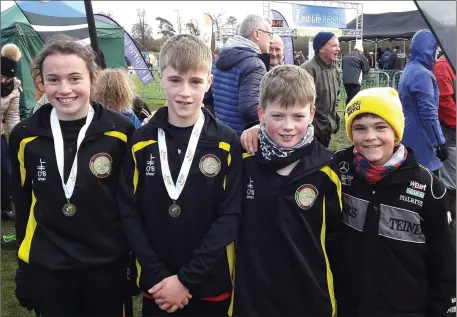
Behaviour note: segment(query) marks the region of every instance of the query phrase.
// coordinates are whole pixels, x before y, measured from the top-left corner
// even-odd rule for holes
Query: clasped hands
[[[164,279],[160,282],[155,285],[150,289],[148,291],[153,297],[156,303],[161,309],[170,313],[174,313],[177,309],[181,309],[188,304],[192,296],[189,291],[178,279],[177,275],[173,275]]]

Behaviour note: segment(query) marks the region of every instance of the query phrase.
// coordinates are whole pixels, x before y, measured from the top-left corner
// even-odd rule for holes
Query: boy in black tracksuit
[[[237,242],[237,253],[234,301],[234,316],[335,316],[336,312],[332,273],[341,213],[341,184],[336,171],[335,155],[314,139],[312,121],[314,114],[315,89],[312,78],[306,71],[295,65],[284,65],[268,72],[263,78],[261,84],[259,115],[261,124],[260,149],[255,155],[243,153],[243,215]]]
[[[168,106],[160,108],[146,125],[135,131],[126,156],[118,195],[122,220],[138,261],[138,282],[143,295],[143,316],[175,315],[190,316],[226,316],[230,302],[234,264],[234,243],[241,213],[241,149],[235,132],[219,122],[201,106],[204,94],[211,84],[211,54],[209,48],[196,37],[189,35],[178,35],[167,41],[162,48],[160,57],[161,65],[160,79],[167,95]],[[184,183],[182,191],[177,197],[173,190]],[[187,165],[189,172],[185,171]]]
[[[401,104],[396,91],[390,88],[365,89],[353,98],[346,110],[346,126],[349,138],[356,146],[337,152],[343,188],[343,224],[341,232],[337,271],[335,277],[339,316],[438,316],[455,315],[455,251],[448,222],[450,215],[445,206],[445,187],[435,175],[416,162],[413,151],[400,143],[403,134],[404,120]]]

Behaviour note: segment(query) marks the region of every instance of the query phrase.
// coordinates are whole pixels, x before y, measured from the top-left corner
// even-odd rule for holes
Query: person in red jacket
[[[456,187],[456,111],[455,88],[455,80],[456,76],[444,54],[443,56],[439,57],[434,65],[434,72],[439,89],[439,119],[446,142],[445,147],[448,149],[449,155],[447,160],[443,161],[443,167],[440,171],[440,177],[445,185],[448,189],[450,202],[450,209],[455,213]]]

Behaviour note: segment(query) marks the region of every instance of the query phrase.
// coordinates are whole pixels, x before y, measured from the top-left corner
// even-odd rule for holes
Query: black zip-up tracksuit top
[[[16,237],[20,244],[19,253],[20,264],[26,263],[39,265],[53,270],[76,269],[85,268],[112,263],[127,255],[127,243],[119,217],[116,193],[121,164],[127,148],[127,140],[133,132],[134,128],[130,120],[124,116],[113,111],[105,109],[99,104],[93,103],[94,116],[78,152],[78,169],[74,191],[70,200],[76,207],[76,213],[72,216],[63,215],[62,207],[67,203],[56,161],[53,138],[50,125],[50,114],[53,107],[49,104],[44,106],[32,116],[16,126],[10,135],[10,146],[12,161],[12,186],[13,200],[16,211]]]
[[[122,220],[128,237],[138,261],[138,283],[141,290],[145,292],[166,277],[176,274],[183,285],[189,289],[195,299],[220,295],[232,290],[232,274],[234,266],[234,241],[237,233],[241,212],[241,149],[236,133],[228,127],[218,122],[207,110],[203,109],[205,121],[185,186],[176,202],[181,207],[181,214],[175,218],[169,216],[169,207],[173,202],[167,192],[162,175],[158,145],[158,127],[165,130],[170,171],[175,185],[186,149],[181,148],[181,154],[178,154],[175,136],[171,135],[167,120],[168,108],[160,108],[148,124],[136,130],[129,144],[129,149],[125,159],[119,191],[119,201]],[[218,166],[211,171],[205,170],[205,164],[210,157]]]
[[[244,174],[243,179],[243,214],[237,241],[237,253],[234,301],[234,316],[314,316],[318,317],[335,316],[336,312],[332,274],[341,218],[341,184],[336,169],[337,165],[333,153],[316,141],[312,142],[310,151],[298,164],[288,176],[281,176],[272,169],[266,169],[256,161],[262,160],[260,151],[254,156],[243,153]]]
[[[373,185],[368,183],[355,172],[353,165],[353,147],[337,153],[343,188],[343,216],[338,261],[338,270],[335,275],[336,293],[338,304],[338,314],[342,316],[436,316],[455,315],[452,302],[455,297],[455,255],[445,202],[445,189],[441,181],[424,167],[418,165],[410,148],[406,160],[401,167],[391,173],[378,183]]]

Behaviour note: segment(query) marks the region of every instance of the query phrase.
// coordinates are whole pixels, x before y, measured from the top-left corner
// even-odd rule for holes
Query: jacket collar
[[[111,130],[115,129],[115,124],[113,120],[109,117],[108,112],[100,103],[90,102],[94,110],[94,117],[86,133],[86,137],[88,137],[105,132]],[[37,120],[31,120],[29,125],[27,125],[27,129],[32,133],[39,136],[44,136],[52,138],[52,133],[50,123],[50,114],[53,108],[53,107],[50,103],[44,105],[36,114],[38,116]]]
[[[205,117],[205,122],[201,133],[200,140],[209,141],[220,141],[220,137],[218,132],[219,128],[218,124],[214,116],[206,109],[202,106],[202,110]],[[167,133],[169,133],[168,116],[168,106],[164,106],[159,108],[149,122],[148,125],[156,129],[161,128]]]
[[[314,58],[319,65],[322,69],[328,69],[336,67],[335,63],[330,64],[330,65],[326,63],[320,58],[319,53],[316,53],[313,58]]]

